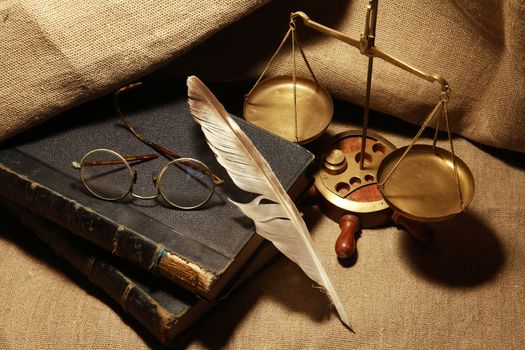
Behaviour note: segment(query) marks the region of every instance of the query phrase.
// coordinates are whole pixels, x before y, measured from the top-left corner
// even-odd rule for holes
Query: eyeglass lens
[[[85,155],[81,162],[80,175],[82,181],[88,190],[98,197],[108,200],[117,200],[125,197],[128,193],[132,184],[133,178],[132,172],[128,164],[122,156],[117,153],[110,150],[94,150]]]
[[[182,158],[169,162],[163,169],[159,175],[159,182],[158,184],[161,195],[168,203],[181,208],[194,208],[202,205],[208,201],[213,193],[214,189],[213,179],[209,176],[203,173],[201,169],[207,169],[206,165],[196,160],[187,158]]]
[[[181,158],[170,162],[163,167],[159,175],[157,186],[161,195],[167,203],[178,208],[189,209],[198,207],[208,202],[214,191],[213,179],[201,170],[208,170],[207,166],[202,162],[189,158]],[[120,155],[112,150],[99,149],[90,152],[85,155],[81,162],[80,177],[87,189],[97,197],[108,200],[117,200],[123,198],[129,193],[133,180],[133,173],[127,161]]]

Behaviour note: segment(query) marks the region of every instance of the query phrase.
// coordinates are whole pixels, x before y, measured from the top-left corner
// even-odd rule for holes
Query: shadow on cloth
[[[525,170],[525,163],[523,160],[523,155],[522,153],[509,150],[496,148],[478,143],[474,143],[478,148],[496,158],[500,160],[506,164],[516,169]]]
[[[408,235],[404,235],[400,243],[400,253],[410,267],[422,277],[433,282],[447,286],[459,288],[466,288],[486,283],[496,276],[503,267],[505,262],[505,253],[503,247],[495,234],[482,218],[472,212],[466,212],[450,220],[438,223],[432,225],[435,236],[433,242],[427,247],[423,247]]]
[[[127,325],[135,331],[144,341],[150,348],[161,348],[160,342],[153,337],[142,325],[131,316],[122,310],[122,307],[119,305],[100,289],[89,281],[84,275],[54,253],[51,248],[42,241],[5,209],[0,207],[0,215],[3,219],[3,229],[0,233],[0,239],[6,240],[15,245],[28,254],[45,264],[51,270],[57,273],[65,276],[88,294],[96,298],[101,301],[113,310],[122,320]]]
[[[320,323],[332,317],[338,317],[325,293],[316,287],[315,283],[307,277],[297,265],[281,254],[279,254],[256,274],[256,278],[252,277],[228,296],[228,298],[200,320],[189,330],[177,344],[177,346],[186,347],[190,344],[198,344],[206,348],[213,349],[224,348],[237,327],[247,318],[255,318],[252,310],[259,301],[265,299],[275,303],[277,308],[285,308],[288,312],[306,314],[312,321]],[[305,221],[310,230],[321,219],[322,215],[319,211],[306,209],[305,216]]]
[[[346,9],[354,5],[354,1],[340,0],[330,0],[323,2],[308,0],[282,0],[280,1],[272,1],[217,33],[202,44],[194,48],[186,54],[179,57],[172,63],[161,69],[161,73],[179,77],[185,76],[190,72],[204,80],[216,81],[245,79],[255,67],[260,66],[261,70],[275,51],[289,28],[290,13],[299,10],[311,15],[313,20],[326,26],[336,28],[342,23]],[[305,48],[310,43],[326,39],[325,35],[303,26],[302,22],[298,19],[300,41]],[[289,40],[283,50],[289,50],[291,44]],[[299,68],[306,68],[299,57]],[[273,63],[270,72],[276,68]],[[231,60],[231,54],[235,54],[235,58]],[[292,62],[290,61],[290,73],[292,69]],[[364,15],[365,9],[363,5],[362,10]],[[243,92],[248,93],[249,89]],[[308,58],[308,52],[305,53]]]
[[[315,322],[319,323],[331,317],[337,317],[330,305],[330,301],[322,291],[315,287],[314,283],[292,262],[280,254],[266,267],[259,274],[257,279],[252,279],[248,284],[243,286],[230,295],[228,299],[206,315],[194,325],[177,345],[186,347],[191,343],[198,344],[210,349],[217,349],[224,348],[237,327],[246,319],[255,317],[251,310],[263,299],[269,299],[276,302],[278,308],[286,308],[289,312],[306,314]],[[271,280],[271,287],[267,286]]]

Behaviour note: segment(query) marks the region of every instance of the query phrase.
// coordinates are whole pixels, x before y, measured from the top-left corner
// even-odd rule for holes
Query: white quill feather
[[[313,280],[326,290],[334,305],[343,323],[350,328],[349,322],[345,309],[323,267],[313,245],[309,232],[298,210],[278,180],[267,162],[222,105],[201,81],[197,77],[193,76],[187,80],[190,109],[195,119],[201,126],[210,147],[215,154],[219,163],[225,168],[236,185],[244,191],[260,194],[257,198],[250,203],[245,204],[235,203],[243,213],[255,222],[256,230],[260,235],[269,240],[284,254],[293,261]],[[269,200],[274,203],[260,202],[265,199]]]

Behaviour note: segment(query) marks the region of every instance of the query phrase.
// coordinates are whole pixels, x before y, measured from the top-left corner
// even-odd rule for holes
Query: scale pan
[[[250,122],[263,128],[288,140],[302,144],[310,142],[320,136],[328,126],[331,120],[333,112],[333,105],[331,97],[325,89],[313,81],[300,77],[296,77],[297,122],[295,118],[293,76],[276,76],[260,82],[252,92],[246,97],[244,105],[244,118]]]
[[[381,190],[384,200],[396,211],[408,218],[419,221],[440,221],[448,219],[461,212],[458,188],[451,153],[441,148],[430,145],[414,145],[397,168],[392,174]],[[457,167],[460,187],[465,209],[470,204],[473,198],[475,186],[473,176],[466,164],[456,156],[455,158]],[[378,182],[382,183],[405,151],[407,147],[403,147],[392,152],[383,159],[378,170]]]

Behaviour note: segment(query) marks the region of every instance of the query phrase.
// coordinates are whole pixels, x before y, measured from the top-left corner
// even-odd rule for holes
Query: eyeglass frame
[[[136,82],[120,88],[113,94],[113,105],[121,121],[128,130],[143,143],[151,147],[160,154],[173,159],[162,168],[160,174],[154,177],[154,183],[157,189],[157,195],[145,196],[134,194],[132,190],[134,179],[136,180],[136,172],[132,169],[127,159],[131,161],[142,161],[157,158],[158,154],[139,155],[139,156],[124,157],[117,152],[112,150],[101,148],[92,150],[85,154],[82,158],[81,162],[72,162],[73,167],[80,170],[82,165],[82,160],[87,156],[96,151],[108,151],[120,157],[125,163],[132,175],[132,183],[130,184],[128,192],[121,197],[116,199],[108,199],[97,194],[88,187],[80,175],[82,183],[87,190],[98,198],[106,200],[116,201],[125,197],[131,193],[133,197],[146,200],[158,198],[159,193],[167,203],[176,208],[183,209],[194,209],[205,205],[213,195],[215,191],[215,186],[222,186],[225,182],[223,179],[213,173],[206,164],[194,158],[182,157],[174,152],[167,149],[147,139],[134,128],[122,112],[118,103],[118,96],[122,93],[135,88],[141,86],[142,82]],[[179,160],[190,160],[202,164],[202,168],[189,166],[206,175],[211,177],[213,186],[209,198],[203,203],[199,205],[190,207],[175,205],[167,199],[158,186],[158,180],[167,169],[172,164]]]
[[[209,196],[202,202],[192,206],[185,206],[177,204],[169,200],[166,195],[162,192],[160,185],[163,174],[175,163],[194,162],[204,169],[209,171],[207,165],[197,159],[185,157],[181,157],[170,161],[162,167],[158,175],[154,173],[152,179],[158,194],[146,196],[137,194],[133,192],[133,186],[136,182],[138,172],[131,168],[132,164],[128,162],[140,162],[154,159],[160,156],[157,154],[150,154],[138,156],[125,157],[112,149],[99,148],[87,152],[82,158],[80,162],[73,162],[72,166],[81,172],[82,166],[94,166],[118,164],[124,164],[128,171],[129,184],[126,192],[122,195],[118,197],[106,197],[95,192],[85,181],[81,173],[80,178],[85,188],[96,197],[108,201],[117,201],[122,199],[129,195],[135,198],[146,200],[154,200],[160,196],[171,206],[178,209],[190,210],[204,206],[210,200],[214,193],[216,184],[210,175],[212,187]],[[113,161],[87,162],[83,160],[96,152],[107,152],[119,158]],[[207,172],[200,172],[204,175],[209,176]]]
[[[116,111],[119,116],[119,118],[126,128],[137,138],[142,142],[152,148],[159,153],[167,157],[175,159],[181,158],[181,156],[176,153],[157,144],[147,139],[134,128],[129,121],[124,115],[121,110],[119,105],[118,100],[119,95],[125,92],[136,88],[142,85],[142,82],[136,82],[123,87],[122,87],[117,90],[113,96],[113,104]],[[218,186],[223,185],[225,181],[221,178],[210,171],[208,167],[206,167],[208,170],[208,175],[212,177],[214,184]]]

